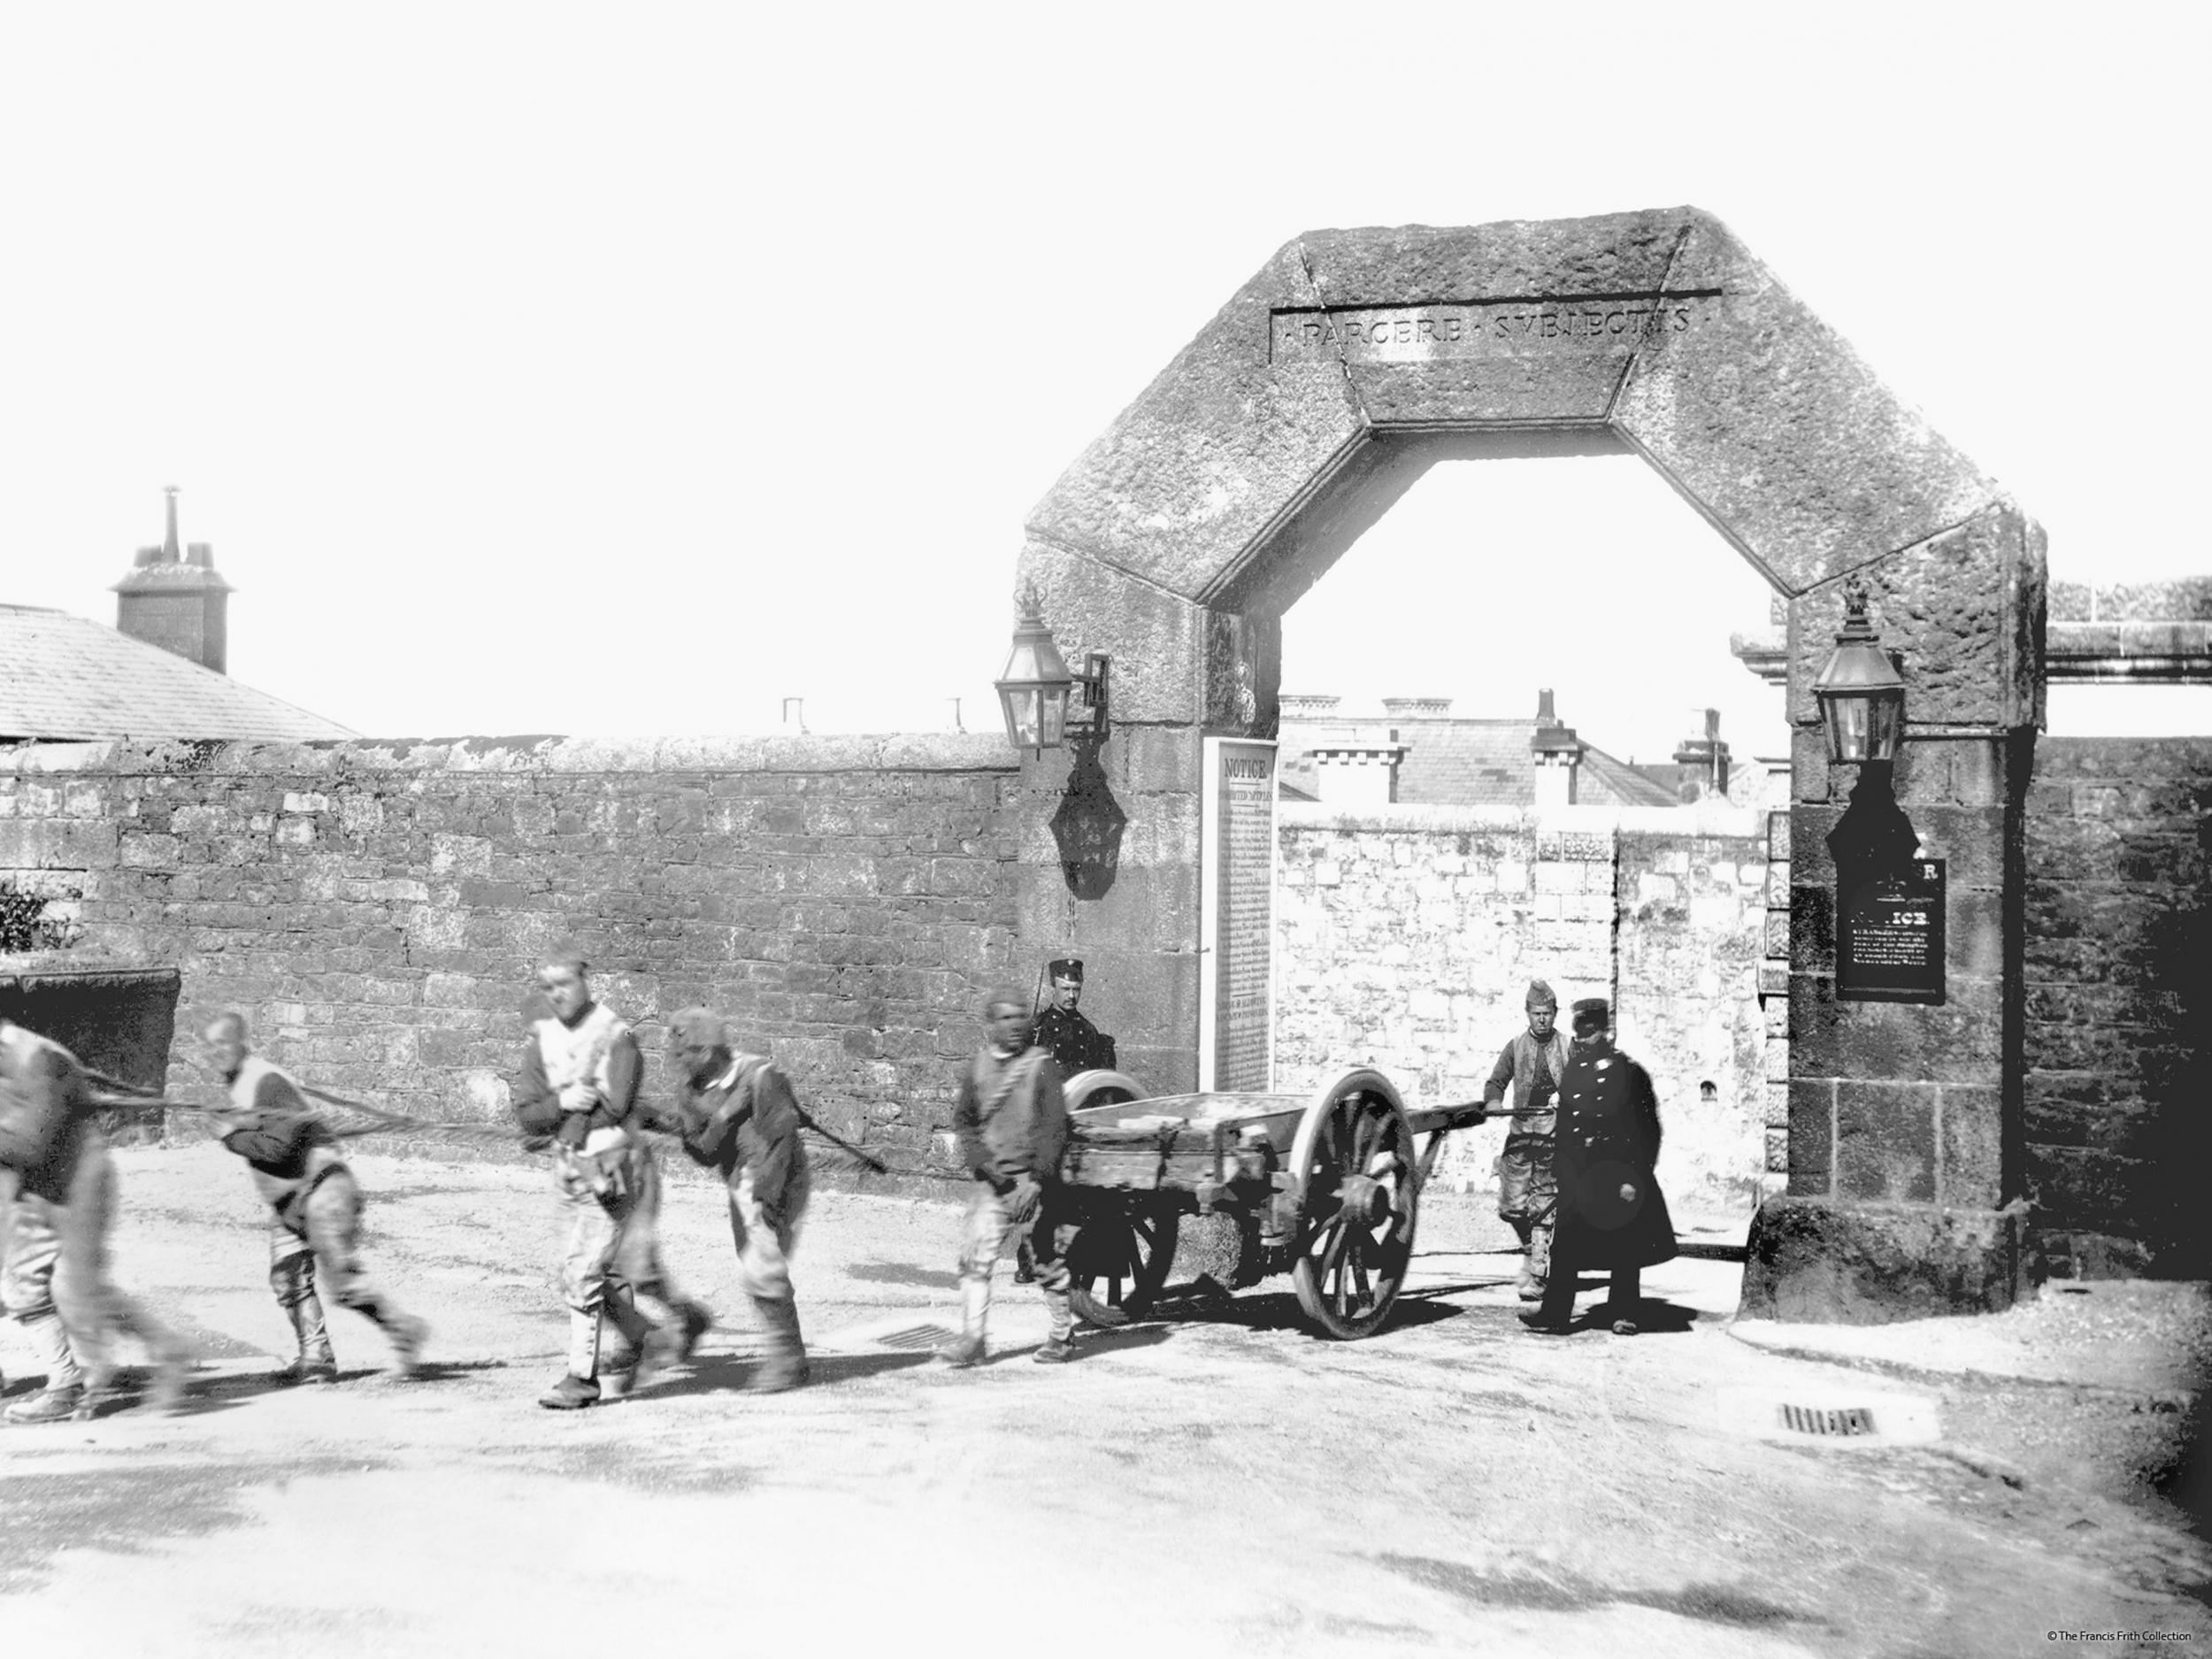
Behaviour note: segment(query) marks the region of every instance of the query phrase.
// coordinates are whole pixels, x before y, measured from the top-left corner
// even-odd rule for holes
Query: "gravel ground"
[[[372,1270],[436,1327],[427,1374],[405,1384],[380,1377],[381,1340],[358,1318],[333,1314],[344,1381],[327,1390],[273,1390],[263,1379],[287,1341],[267,1288],[261,1217],[236,1161],[209,1148],[125,1151],[118,1278],[191,1336],[202,1356],[191,1411],[0,1433],[0,1624],[12,1643],[72,1655],[595,1655],[644,1640],[734,1652],[932,1654],[1004,1640],[1056,1654],[2002,1655],[2047,1647],[2054,1629],[2170,1631],[2212,1641],[2200,1596],[2212,1561],[2172,1511],[2113,1474],[2107,1447],[2060,1384],[1868,1369],[1755,1348],[1729,1334],[1740,1269],[1704,1254],[1650,1271],[1646,1334],[1540,1340],[1521,1330],[1496,1224],[1463,1200],[1426,1206],[1415,1273],[1393,1326],[1363,1343],[1308,1336],[1281,1280],[1227,1299],[1187,1293],[1162,1321],[1087,1339],[1074,1366],[1029,1364],[1045,1325],[1036,1298],[1002,1281],[991,1364],[952,1373],[885,1338],[952,1323],[958,1210],[941,1199],[821,1194],[800,1248],[798,1280],[819,1381],[770,1400],[741,1394],[757,1348],[735,1304],[717,1192],[693,1180],[671,1183],[667,1248],[678,1277],[731,1317],[698,1358],[618,1405],[564,1416],[533,1404],[557,1371],[565,1320],[553,1289],[557,1220],[540,1169],[363,1156]],[[1782,1429],[1777,1405],[1870,1408],[1882,1432],[1845,1440]],[[2128,1314],[2119,1302],[2023,1311],[2020,1325]],[[13,1329],[0,1330],[0,1362],[18,1393],[24,1355]],[[2132,1339],[2116,1325],[2103,1341],[2054,1326],[2087,1356]]]

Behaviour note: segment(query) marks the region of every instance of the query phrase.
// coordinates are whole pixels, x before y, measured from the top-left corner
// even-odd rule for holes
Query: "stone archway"
[[[1112,653],[1113,733],[1102,754],[1106,786],[1128,820],[1114,881],[1080,899],[1061,876],[1048,823],[1067,787],[1065,755],[1025,763],[1023,946],[1029,955],[1084,954],[1133,990],[1122,1052],[1158,1090],[1190,1088],[1198,1074],[1201,759],[1204,738],[1273,733],[1282,612],[1421,472],[1446,454],[1630,449],[1644,457],[1788,599],[1788,717],[1793,726],[1788,1197],[1769,1201],[1755,1230],[1746,1304],[1789,1317],[1872,1319],[2009,1303],[2021,1277],[2021,811],[2043,695],[2043,534],[2014,502],[1887,388],[1711,216],[1683,207],[1570,220],[1309,233],[1282,248],[1063,476],[1030,517],[1021,565],[1064,648]],[[1825,849],[1856,771],[1827,763],[1810,688],[1841,616],[1840,579],[1863,579],[1886,644],[1902,653],[1909,722],[1893,785],[1926,849],[1950,871],[1943,1004],[1841,1002],[1835,997],[1835,877]]]

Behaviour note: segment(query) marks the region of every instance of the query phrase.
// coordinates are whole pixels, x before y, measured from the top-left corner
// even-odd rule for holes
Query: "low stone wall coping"
[[[1766,829],[1766,809],[1704,800],[1686,807],[1581,805],[1531,809],[1517,806],[1455,806],[1407,803],[1361,808],[1287,801],[1278,803],[1278,821],[1282,827],[1436,833],[1508,829],[1763,837]]]
[[[521,735],[368,740],[291,744],[111,741],[25,744],[0,752],[0,770],[18,775],[98,772],[117,775],[194,773],[331,776],[386,772],[598,773],[604,772],[922,771],[1018,772],[1018,759],[998,733],[894,733],[695,738]]]

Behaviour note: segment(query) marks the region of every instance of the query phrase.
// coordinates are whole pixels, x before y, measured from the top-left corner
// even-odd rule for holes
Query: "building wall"
[[[765,1045],[792,1070],[818,1118],[905,1168],[943,1167],[951,1072],[978,1038],[979,998],[1015,972],[1014,762],[995,736],[617,742],[519,739],[424,744],[45,746],[0,762],[0,888],[44,897],[64,944],[0,960],[17,969],[149,964],[182,972],[172,1087],[204,1087],[184,1033],[226,1006],[246,1010],[265,1048],[320,1087],[433,1119],[501,1122],[523,1030],[520,1010],[538,954],[565,934],[584,942],[602,995],[639,1025],[657,1079],[661,1020],[695,1001],[725,1010],[743,1041]]]
[[[1288,803],[1280,809],[1277,899],[1276,1087],[1317,1088],[1346,1066],[1371,1063],[1423,1102],[1477,1099],[1503,1044],[1525,1025],[1522,1004],[1531,978],[1548,979],[1565,1007],[1585,995],[1613,999],[1620,1046],[1652,1071],[1667,1133],[1660,1172],[1671,1202],[1692,1214],[1737,1218],[1753,1207],[1766,1160],[1763,1022],[1756,993],[1765,930],[1766,851],[1762,812],[1713,803],[1693,809],[1453,809],[1401,807],[1356,814]],[[1461,1133],[1440,1165],[1440,1179],[1463,1190],[1489,1190],[1502,1127]],[[1700,1082],[1717,1084],[1716,1104],[1701,1104]]]
[[[2208,1252],[2201,1162],[2178,1154],[2204,1141],[2207,1038],[2212,1025],[2212,907],[2207,902],[2208,853],[2212,827],[2212,740],[2040,739],[2027,810],[2025,1132],[2028,1179],[2044,1273],[2060,1277],[2114,1277],[2151,1272],[2200,1274]]]

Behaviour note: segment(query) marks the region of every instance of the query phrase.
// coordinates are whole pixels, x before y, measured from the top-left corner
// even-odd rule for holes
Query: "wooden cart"
[[[1360,1339],[1382,1328],[1402,1286],[1414,1241],[1419,1192],[1449,1131],[1486,1121],[1481,1102],[1408,1110],[1394,1087],[1377,1070],[1353,1069],[1313,1094],[1211,1093],[1143,1099],[1134,1080],[1115,1071],[1079,1072],[1064,1086],[1072,1130],[1062,1171],[1078,1233],[1068,1249],[1071,1273],[1098,1300],[1141,1318],[1158,1294],[1171,1264],[1182,1216],[1208,1213],[1234,1218],[1241,1242],[1231,1289],[1287,1271],[1306,1319],[1320,1335]]]

